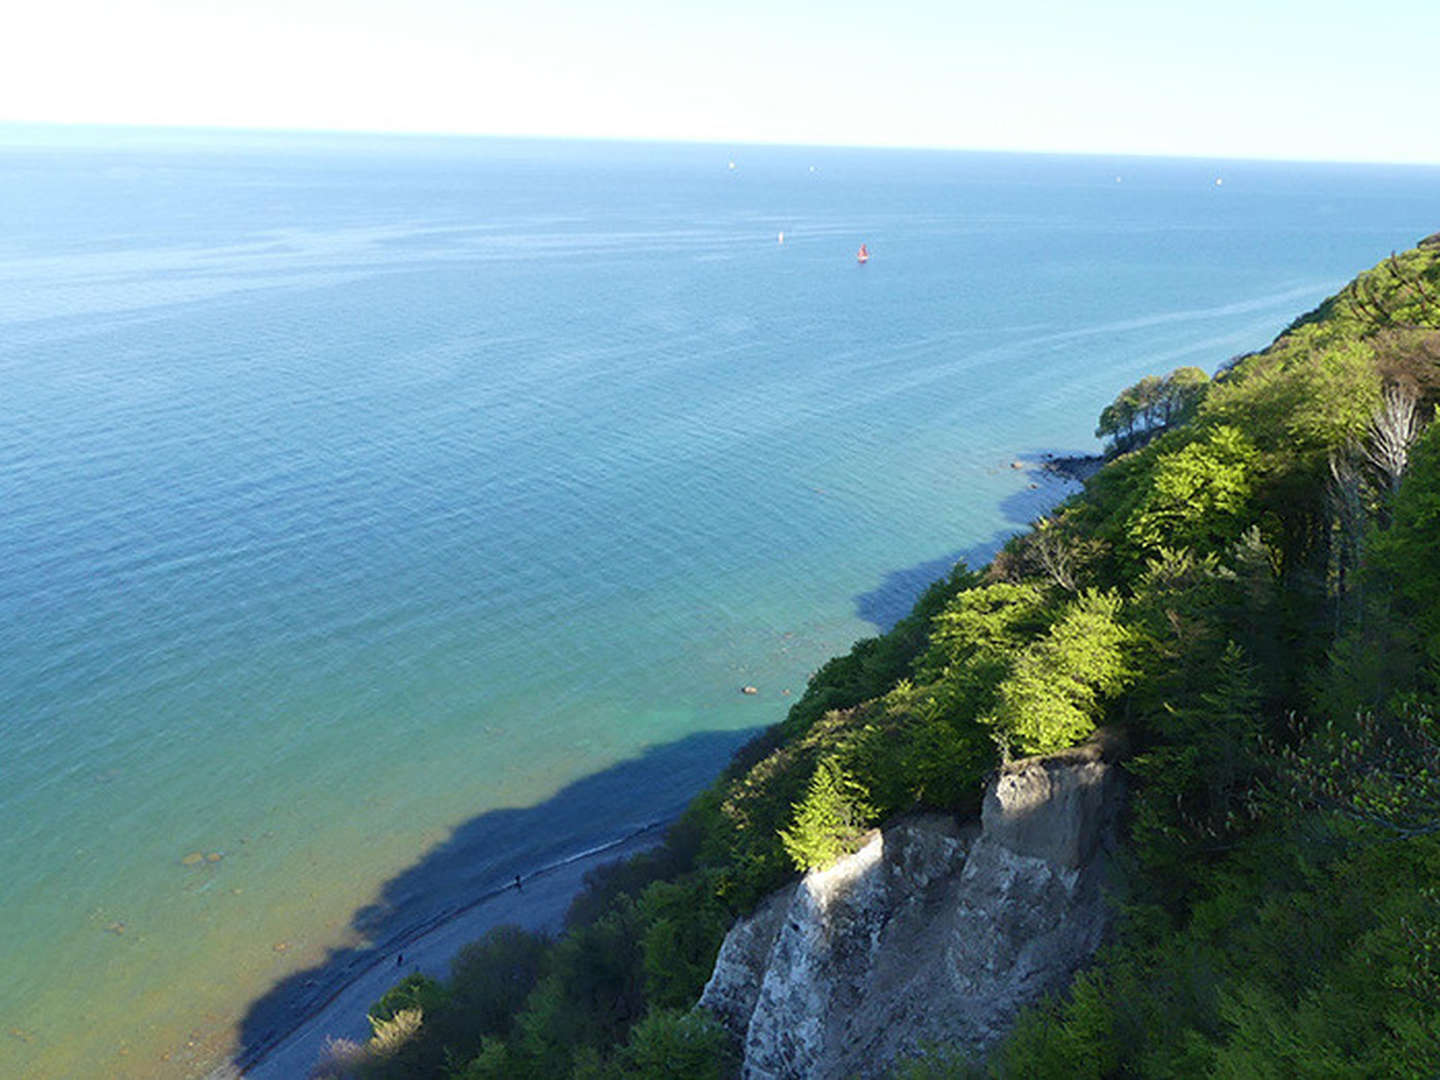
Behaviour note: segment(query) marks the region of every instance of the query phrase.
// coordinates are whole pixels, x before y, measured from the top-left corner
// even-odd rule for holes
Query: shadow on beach
[[[394,973],[393,983],[408,971],[398,960],[408,946],[488,900],[515,890],[515,876],[536,885],[580,861],[596,862],[607,849],[622,849],[649,832],[658,840],[664,824],[675,817],[698,791],[717,776],[737,748],[756,733],[754,729],[696,734],[646,752],[570,784],[536,807],[487,811],[457,827],[449,838],[381,887],[377,901],[354,912],[350,927],[371,944],[330,950],[324,962],[286,977],[250,1005],[242,1021],[232,1067],[244,1072],[338,997],[350,984],[381,967]],[[636,791],[645,792],[643,816],[637,817]]]
[[[620,856],[650,835],[658,841],[664,827],[721,771],[735,750],[759,730],[699,733],[655,748],[572,783],[535,807],[487,811],[458,826],[449,838],[381,887],[376,902],[354,911],[350,928],[368,944],[330,950],[323,962],[286,977],[250,1005],[240,1026],[236,1053],[224,1076],[249,1070],[353,987],[352,997],[365,982],[388,986],[410,970],[403,958],[408,949],[452,923],[451,932],[462,929],[462,916],[515,890],[517,875],[537,893],[549,879],[576,873],[577,864],[598,865],[608,850]],[[1010,536],[1080,488],[1079,483],[1047,467],[1048,454],[1017,455],[1023,486],[1000,504],[1006,519],[1016,525],[983,542],[936,559],[886,573],[877,587],[855,597],[856,614],[884,632],[909,612],[919,595],[963,558],[973,569],[986,564]],[[566,894],[549,897],[554,913],[540,922],[557,929]],[[637,808],[636,791],[644,792],[644,809]]]

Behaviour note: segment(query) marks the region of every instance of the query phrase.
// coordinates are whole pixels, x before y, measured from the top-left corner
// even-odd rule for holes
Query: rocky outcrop
[[[1114,739],[1102,738],[1064,754],[1015,762],[1003,768],[987,789],[980,823],[962,824],[944,815],[912,815],[871,834],[858,852],[772,895],[729,932],[701,1002],[741,1039],[744,1055],[742,1074],[748,1080],[806,1080],[879,1075],[891,1061],[933,1041],[958,1043],[980,1056],[1007,1030],[1020,1008],[1065,985],[1098,946],[1108,926],[1110,910],[1103,888],[1122,789]]]

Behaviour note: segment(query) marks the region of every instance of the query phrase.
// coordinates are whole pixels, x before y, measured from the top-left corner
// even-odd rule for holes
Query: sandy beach
[[[447,976],[452,958],[464,945],[476,940],[497,925],[515,924],[531,930],[557,931],[586,874],[597,867],[633,855],[659,844],[665,828],[657,824],[603,849],[542,869],[523,878],[520,890],[512,885],[482,897],[439,923],[419,930],[414,936],[377,955],[374,962],[357,973],[270,1044],[254,1049],[245,1061],[233,1062],[211,1073],[208,1080],[297,1080],[308,1075],[332,1039],[344,1038],[362,1042],[371,1034],[365,1011],[403,975],[418,971],[436,977]]]

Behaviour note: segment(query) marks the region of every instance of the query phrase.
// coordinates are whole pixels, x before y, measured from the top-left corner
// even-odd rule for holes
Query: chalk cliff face
[[[1011,763],[989,784],[978,827],[938,815],[912,815],[873,833],[860,851],[773,894],[729,932],[700,1003],[730,1028],[743,1042],[745,1080],[815,1080],[880,1074],[891,1061],[931,1041],[957,1042],[982,1055],[1006,1031],[1020,1008],[1065,985],[1100,943],[1110,919],[1102,889],[1122,787],[1114,742],[1103,738],[1063,754]]]

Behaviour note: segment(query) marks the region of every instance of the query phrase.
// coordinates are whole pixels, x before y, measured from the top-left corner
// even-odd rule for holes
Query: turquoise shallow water
[[[0,971],[0,1076],[182,1076],[209,1064],[253,999],[340,947],[364,944],[369,908],[422,912],[427,891],[406,871],[464,834],[466,889],[586,848],[673,811],[750,728],[777,720],[817,663],[890,620],[957,554],[981,557],[1065,490],[1008,463],[1046,451],[1089,450],[1097,410],[1138,375],[1254,349],[1355,272],[1436,227],[1440,170],[845,150],[0,129],[0,815]]]

